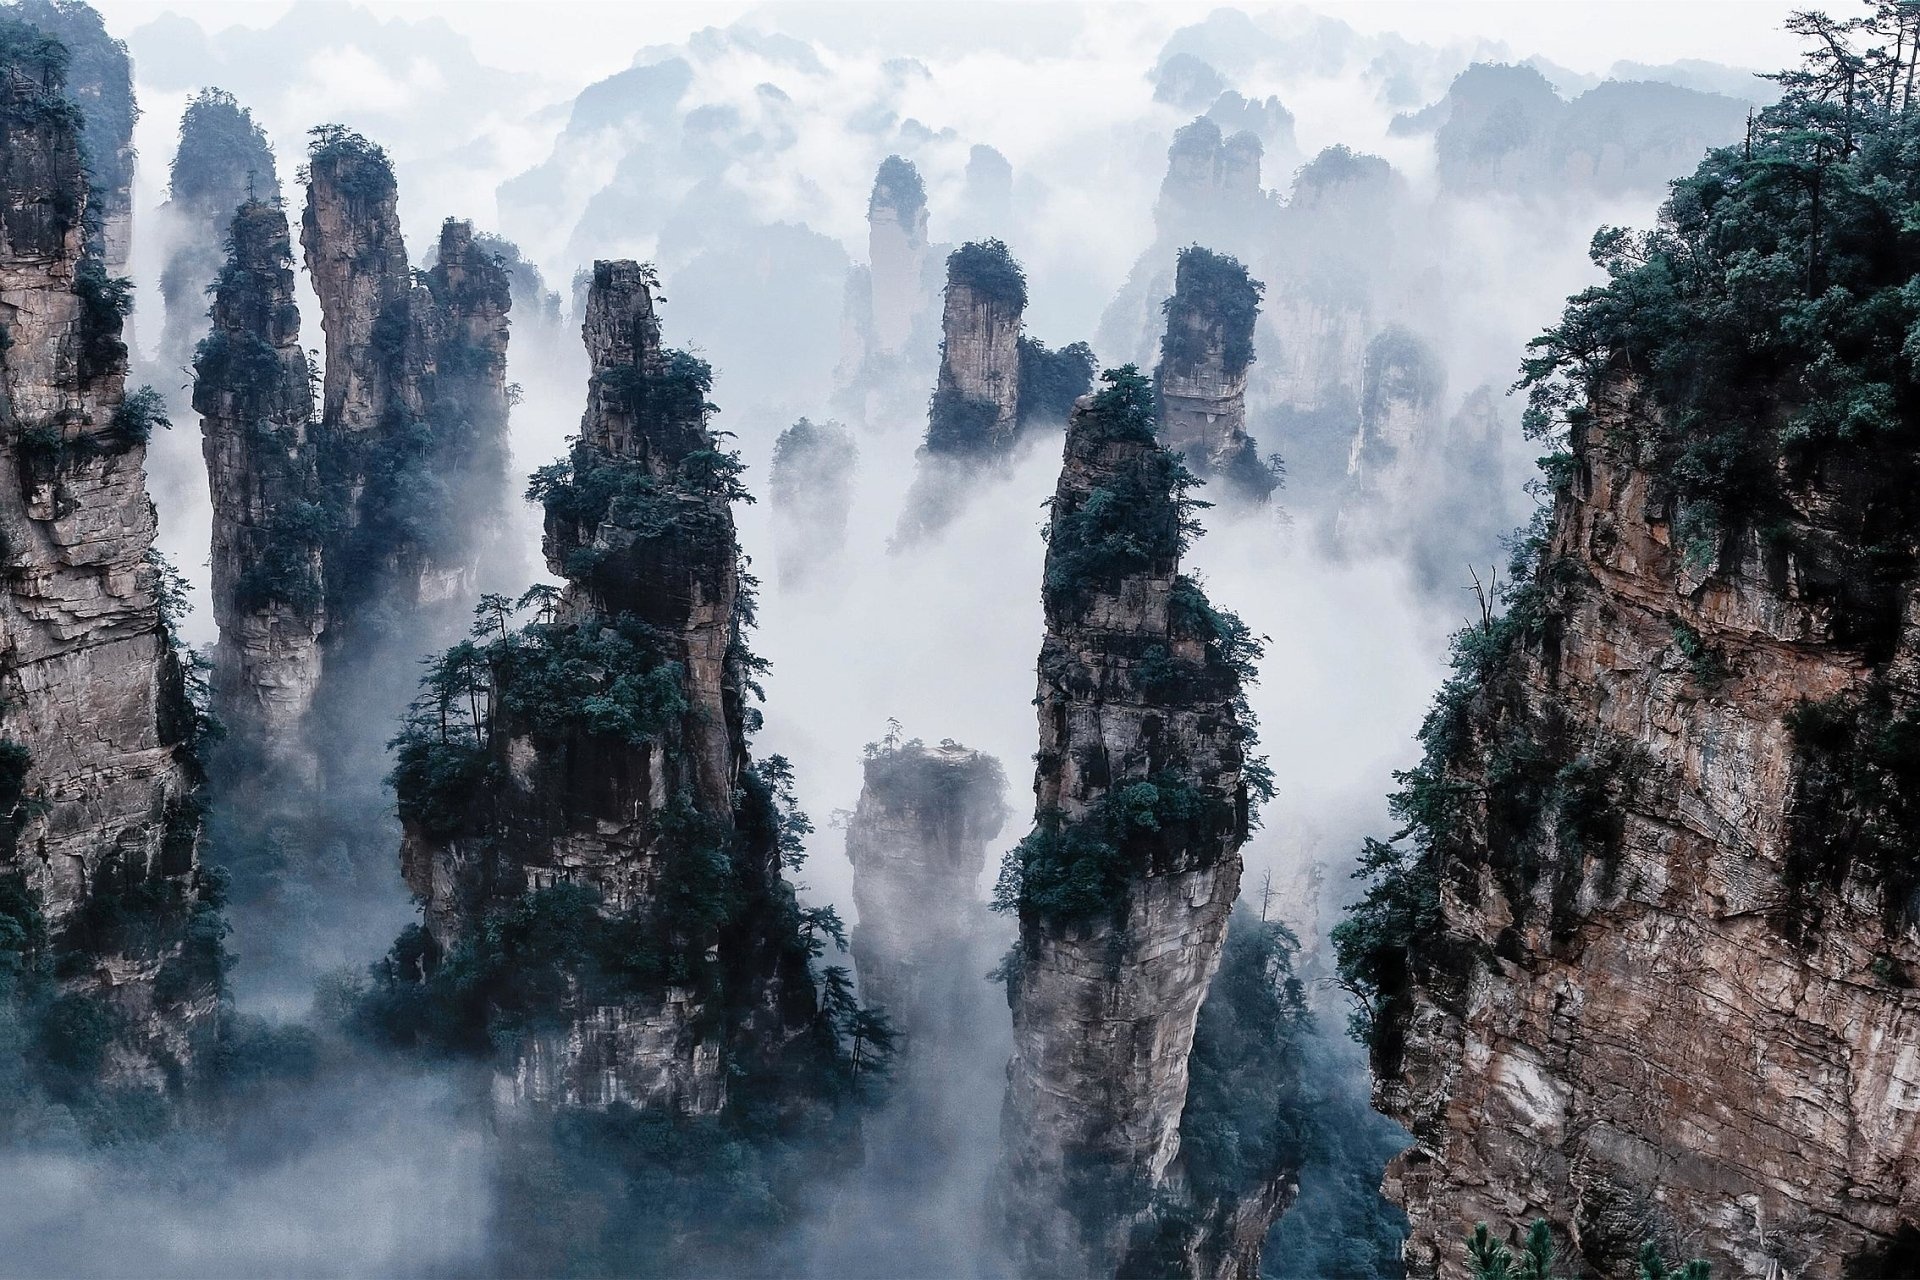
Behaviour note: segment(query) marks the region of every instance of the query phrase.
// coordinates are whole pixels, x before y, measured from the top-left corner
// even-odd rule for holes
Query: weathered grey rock
[[[1376,1045],[1377,1105],[1410,1126],[1416,1142],[1389,1170],[1388,1191],[1409,1209],[1409,1274],[1464,1276],[1460,1239],[1476,1220],[1507,1224],[1543,1215],[1563,1228],[1593,1274],[1630,1277],[1641,1241],[1710,1261],[1716,1277],[1811,1277],[1901,1273],[1884,1251],[1909,1240],[1920,1203],[1910,1174],[1920,1142],[1920,1005],[1910,984],[1920,952],[1899,904],[1884,901],[1867,867],[1844,865],[1833,883],[1794,886],[1809,853],[1797,825],[1856,822],[1840,795],[1805,790],[1819,775],[1787,723],[1798,707],[1883,682],[1898,706],[1912,705],[1915,638],[1912,586],[1903,587],[1892,655],[1875,662],[1848,634],[1832,588],[1832,556],[1858,536],[1844,468],[1790,492],[1793,551],[1775,558],[1752,534],[1690,563],[1676,536],[1676,501],[1616,448],[1611,434],[1626,417],[1655,412],[1622,380],[1596,402],[1596,419],[1574,441],[1573,483],[1557,500],[1541,580],[1552,614],[1546,639],[1513,648],[1466,707],[1446,778],[1475,794],[1510,735],[1550,733],[1548,751],[1590,763],[1604,792],[1555,803],[1521,829],[1473,799],[1439,869],[1440,927],[1419,943],[1409,987],[1392,995]],[[1519,878],[1501,847],[1533,839],[1535,875]]]
[[[860,920],[851,937],[863,1000],[886,1011],[897,1029],[910,1035],[938,1025],[954,1011],[961,983],[977,992],[982,980],[967,962],[975,950],[985,907],[977,885],[987,863],[987,845],[1000,831],[1009,813],[1005,800],[1006,779],[997,760],[949,741],[930,748],[916,740],[869,748],[860,800],[847,828],[847,855],[854,868],[853,895]]]
[[[1008,986],[1015,1036],[1002,1129],[1004,1169],[997,1195],[1017,1263],[1040,1275],[1113,1275],[1141,1239],[1156,1232],[1155,1208],[1184,1196],[1176,1161],[1196,1017],[1219,958],[1239,880],[1248,813],[1245,748],[1251,736],[1236,712],[1239,679],[1195,622],[1196,584],[1180,576],[1175,459],[1155,442],[1151,387],[1129,370],[1077,410],[1068,430],[1063,468],[1052,506],[1045,593],[1047,632],[1040,656],[1037,831],[1021,853],[1020,938]],[[1047,906],[1038,896],[1054,884],[1045,865],[1075,830],[1102,847],[1121,880],[1115,895],[1079,911]],[[1138,825],[1116,817],[1125,805],[1177,806],[1181,819]],[[1108,537],[1123,537],[1135,550],[1112,562]],[[1110,525],[1117,507],[1127,510],[1125,535]],[[1190,1239],[1189,1253],[1218,1251]],[[1096,489],[1110,498],[1088,510]]]
[[[0,564],[5,568],[0,600],[0,734],[31,756],[5,817],[0,873],[20,875],[39,899],[57,941],[62,989],[106,1002],[120,1019],[104,1071],[111,1082],[161,1088],[176,1086],[214,1022],[219,975],[186,963],[186,926],[198,904],[196,775],[181,671],[156,599],[157,573],[149,558],[156,517],[143,480],[144,436],[123,412],[126,347],[100,261],[87,257],[82,230],[89,194],[75,119],[46,105],[64,94],[59,59],[22,49],[0,69],[0,319],[8,339],[0,353]],[[67,933],[90,902],[135,894],[155,905],[138,930]],[[187,982],[160,983],[162,971],[177,963]]]
[[[216,285],[210,333],[195,365],[194,407],[199,412],[213,509],[211,597],[221,638],[214,669],[215,708],[241,752],[293,780],[313,781],[317,765],[304,723],[321,676],[321,637],[326,628],[323,554],[325,527],[312,419],[310,372],[300,338],[287,220],[278,205],[256,201],[240,206],[229,227],[230,258]]]

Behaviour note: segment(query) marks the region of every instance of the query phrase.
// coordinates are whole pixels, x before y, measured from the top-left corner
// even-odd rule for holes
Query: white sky
[[[1477,37],[1506,41],[1518,58],[1537,53],[1576,70],[1599,73],[1621,58],[1656,63],[1691,57],[1765,70],[1790,62],[1798,45],[1780,29],[1787,12],[1814,2],[1775,0],[1316,0],[1305,8],[1339,17],[1363,32],[1397,31],[1411,40],[1434,42]],[[371,0],[364,6],[382,17],[440,17],[471,40],[481,62],[544,75],[557,82],[583,85],[627,66],[635,49],[648,44],[674,43],[701,26],[724,25],[753,10],[783,7],[790,0],[439,0]],[[94,0],[112,29],[122,33],[169,10],[187,15],[211,31],[233,24],[267,26],[292,5],[287,0]],[[1128,18],[1173,28],[1203,19],[1219,0],[1167,0],[1146,4],[1093,0],[1075,7],[1134,9]],[[1058,0],[986,0],[975,7],[1007,10],[1009,21],[1023,8],[1055,5]],[[924,12],[942,0],[850,0],[846,7],[913,5]],[[1283,6],[1242,3],[1231,5],[1251,13]],[[1846,0],[1831,0],[1826,7],[1839,11],[1852,7]]]

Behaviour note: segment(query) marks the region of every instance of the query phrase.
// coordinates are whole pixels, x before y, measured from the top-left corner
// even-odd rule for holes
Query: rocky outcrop
[[[237,211],[251,199],[271,204],[279,199],[279,181],[271,146],[248,110],[222,89],[208,88],[190,101],[181,118],[178,148],[171,166],[169,199],[159,212],[169,248],[159,284],[165,313],[160,356],[161,365],[168,370],[191,368],[198,342],[207,332],[207,294],[228,261],[225,238]]]
[[[981,988],[980,966],[970,963],[979,949],[985,906],[977,886],[987,863],[987,848],[1008,818],[1005,775],[995,758],[948,741],[931,748],[917,740],[895,740],[869,747],[860,799],[847,827],[847,855],[854,868],[853,893],[859,921],[853,932],[853,952],[864,1000],[886,1011],[896,1028],[910,1036],[940,1029]]]
[[[901,519],[897,542],[903,546],[938,532],[957,515],[970,489],[979,484],[982,468],[1002,470],[1023,438],[1023,427],[1057,419],[1090,386],[1094,356],[1084,343],[1054,351],[1021,333],[1027,296],[1024,273],[1003,242],[992,239],[961,246],[948,257],[940,365],[936,386],[928,408],[928,427],[916,478]]]
[[[198,1043],[213,1027],[221,970],[217,922],[206,937],[189,929],[198,914],[212,909],[201,898],[195,719],[159,596],[166,586],[151,552],[156,523],[143,478],[144,442],[157,414],[150,397],[125,397],[124,293],[86,246],[89,189],[77,117],[63,102],[63,54],[7,18],[0,80],[0,347],[0,563],[5,565],[0,600],[0,797],[6,813],[0,848],[0,882],[21,880],[47,926],[61,1019],[84,1030],[91,1062],[68,1042],[63,1065],[96,1070],[112,1085],[172,1089],[191,1071]],[[19,900],[9,893],[9,925],[20,926]],[[19,953],[23,935],[9,930],[7,950]],[[49,957],[26,955],[22,975]]]
[[[851,433],[838,422],[814,423],[804,417],[782,431],[775,444],[770,475],[770,503],[777,533],[776,570],[782,584],[799,585],[813,577],[845,547],[858,451]]]
[[[1128,369],[1104,375],[1109,386],[1081,405],[1069,426],[1062,472],[1051,510],[1044,591],[1047,631],[1040,658],[1036,829],[1008,859],[997,902],[1018,912],[1021,936],[1007,967],[1015,1039],[1002,1126],[1004,1167],[996,1196],[1017,1264],[1038,1275],[1109,1275],[1172,1255],[1187,1274],[1212,1271],[1200,1258],[1220,1255],[1219,1220],[1174,1210],[1187,1199],[1179,1155],[1196,1018],[1218,963],[1239,881],[1251,786],[1258,785],[1239,685],[1254,651],[1238,621],[1211,609],[1197,584],[1179,573],[1185,506],[1177,458],[1155,441],[1153,393],[1145,378]]]
[[[1641,1242],[1710,1260],[1715,1275],[1821,1277],[1906,1274],[1918,1205],[1908,1170],[1919,1141],[1912,979],[1920,967],[1899,861],[1876,865],[1854,852],[1903,830],[1898,801],[1868,810],[1866,800],[1911,748],[1912,579],[1894,589],[1878,633],[1863,624],[1859,499],[1874,470],[1834,466],[1787,490],[1783,524],[1689,553],[1682,507],[1625,443],[1661,410],[1618,375],[1593,400],[1594,418],[1578,429],[1536,575],[1429,722],[1443,727],[1418,775],[1461,796],[1458,809],[1422,818],[1431,850],[1390,894],[1419,905],[1418,937],[1365,957],[1381,975],[1374,1038],[1378,1105],[1412,1129],[1416,1143],[1389,1172],[1389,1190],[1409,1209],[1411,1273],[1464,1275],[1460,1239],[1473,1223],[1549,1217],[1593,1274],[1630,1277]]]
[[[1166,447],[1186,457],[1189,467],[1202,477],[1217,476],[1237,495],[1259,501],[1269,496],[1278,483],[1246,429],[1246,392],[1248,371],[1254,359],[1254,329],[1264,288],[1235,260],[1194,245],[1179,252],[1174,292],[1165,305],[1167,326],[1156,376],[1160,413],[1160,439]]]
[[[710,371],[690,355],[661,348],[651,271],[632,262],[596,262],[583,330],[592,370],[586,413],[572,457],[535,475],[535,492],[546,507],[545,557],[567,586],[539,601],[535,622],[512,631],[508,601],[490,605],[497,630],[479,654],[456,648],[436,665],[402,743],[396,780],[405,832],[403,873],[422,903],[434,953],[444,956],[476,941],[485,922],[561,910],[583,912],[581,930],[619,930],[621,963],[569,970],[566,981],[494,1011],[514,1018],[499,1093],[516,1104],[601,1105],[618,1102],[710,1113],[725,1106],[733,1082],[767,1062],[814,1020],[814,996],[792,891],[783,878],[779,768],[752,764],[747,750],[748,688],[756,664],[744,647],[740,568],[731,512],[737,463],[719,451],[706,423]]]
[[[887,157],[878,170],[868,206],[870,307],[869,312],[871,352],[882,356],[899,352],[907,345],[924,304],[923,279],[928,259],[928,214],[925,187],[914,164],[896,155]]]
[[[927,453],[952,457],[976,457],[1007,452],[1019,426],[1020,335],[1027,297],[1024,275],[1002,242],[992,240],[962,246],[949,255],[942,325],[941,361],[929,413]]]
[[[132,225],[133,133],[138,111],[134,100],[131,63],[125,43],[108,34],[100,14],[89,5],[68,0],[14,0],[8,15],[31,24],[60,42],[67,49],[66,92],[81,113],[85,151],[93,199],[89,212],[90,250],[101,259],[110,278],[123,275],[130,258]]]
[[[302,727],[321,675],[320,639],[326,628],[323,554],[326,528],[313,430],[310,371],[300,338],[287,219],[278,204],[249,200],[229,221],[230,257],[215,286],[211,326],[195,365],[194,408],[199,413],[213,510],[211,599],[221,638],[214,669],[214,707],[241,754],[285,780],[312,780],[316,765]]]
[[[386,153],[358,135],[332,126],[317,132],[308,163],[308,195],[301,236],[307,267],[321,306],[326,352],[322,413],[323,481],[335,498],[340,535],[329,552],[328,601],[338,631],[382,601],[404,611],[454,602],[470,594],[484,539],[471,513],[503,500],[507,489],[505,362],[511,289],[504,267],[474,242],[471,225],[451,220],[442,228],[437,265],[414,284],[397,215],[397,186]]]

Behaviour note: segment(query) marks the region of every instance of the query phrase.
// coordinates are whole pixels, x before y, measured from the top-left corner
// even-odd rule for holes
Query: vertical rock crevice
[[[1107,387],[1077,407],[1068,429],[1063,469],[1051,509],[1044,587],[1047,632],[1040,658],[1036,828],[1005,863],[996,903],[1019,914],[1020,939],[1006,966],[1015,1038],[1003,1119],[1003,1174],[996,1194],[1018,1261],[1041,1274],[1115,1274],[1132,1259],[1171,1251],[1191,1271],[1207,1246],[1196,1223],[1177,1229],[1186,1194],[1178,1158],[1196,1018],[1219,960],[1237,887],[1253,798],[1266,790],[1264,767],[1247,757],[1253,733],[1240,688],[1258,650],[1236,619],[1213,608],[1196,582],[1180,573],[1180,558],[1194,532],[1185,470],[1154,438],[1154,391],[1129,367],[1103,376]]]

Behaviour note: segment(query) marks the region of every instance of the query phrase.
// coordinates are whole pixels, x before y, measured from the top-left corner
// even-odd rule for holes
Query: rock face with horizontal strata
[[[118,308],[82,235],[90,193],[76,117],[47,107],[65,93],[58,61],[25,53],[0,68],[0,320],[8,339],[0,353],[0,562],[5,568],[0,600],[0,735],[30,755],[0,841],[0,874],[18,874],[37,897],[51,927],[62,989],[110,1005],[119,1024],[104,1071],[115,1082],[168,1089],[188,1071],[216,1013],[219,969],[193,970],[186,954],[188,920],[199,906],[197,770],[191,750],[192,714],[156,594],[158,577],[149,557],[157,521],[143,481],[144,433],[122,412],[127,355]],[[143,930],[112,929],[88,910],[127,897],[152,905]],[[186,982],[161,980],[169,968]]]
[[[1437,863],[1439,924],[1407,953],[1405,986],[1387,991],[1375,1051],[1378,1106],[1410,1127],[1416,1143],[1389,1169],[1388,1189],[1410,1215],[1409,1274],[1465,1276],[1461,1238],[1474,1222],[1554,1221],[1593,1274],[1631,1277],[1642,1240],[1736,1277],[1905,1274],[1920,1204],[1909,1172],[1920,1145],[1920,1003],[1913,997],[1920,947],[1863,866],[1843,867],[1829,884],[1806,883],[1807,822],[1868,822],[1844,797],[1818,790],[1833,771],[1789,727],[1801,706],[1883,690],[1894,708],[1913,706],[1913,593],[1902,587],[1889,652],[1873,658],[1849,631],[1833,568],[1858,549],[1857,478],[1837,467],[1790,498],[1792,554],[1775,556],[1752,534],[1700,563],[1677,546],[1675,499],[1610,441],[1619,425],[1658,411],[1616,378],[1574,441],[1572,483],[1557,499],[1538,585],[1547,593],[1544,630],[1503,656],[1460,709],[1446,776],[1465,790],[1460,831]],[[1482,798],[1523,795],[1513,764],[1602,787],[1564,786],[1532,815]],[[1863,719],[1846,740],[1873,741]]]
[[[1219,477],[1229,490],[1242,497],[1263,501],[1276,487],[1275,477],[1260,459],[1258,448],[1246,428],[1246,395],[1249,369],[1253,360],[1253,334],[1263,288],[1237,260],[1193,245],[1179,253],[1173,294],[1165,304],[1167,327],[1156,377],[1160,408],[1160,437],[1166,447],[1184,455],[1196,475]]]

